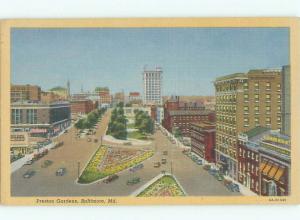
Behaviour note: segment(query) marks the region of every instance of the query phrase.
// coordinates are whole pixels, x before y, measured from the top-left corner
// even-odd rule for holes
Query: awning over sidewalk
[[[30,130],[30,133],[47,133],[47,129],[38,128],[34,128]]]
[[[260,170],[264,176],[265,175],[268,176],[268,177],[277,181],[279,181],[283,174],[284,174],[285,168],[281,167],[277,164],[273,163],[274,162],[267,160],[265,160],[261,162],[260,166]]]

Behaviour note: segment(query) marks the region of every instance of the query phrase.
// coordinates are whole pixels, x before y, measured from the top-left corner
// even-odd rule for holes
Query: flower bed
[[[78,181],[80,183],[89,183],[95,181],[104,177],[104,176],[102,173],[98,172],[98,166],[101,162],[103,159],[107,151],[107,147],[101,145],[94,155],[79,178]]]
[[[185,193],[176,181],[171,175],[165,175],[157,180],[140,193],[136,196],[141,197],[160,197],[179,196],[185,196]]]
[[[140,150],[126,149],[110,148],[106,146],[101,146],[92,158],[77,182],[82,183],[90,183],[106,177],[119,172],[128,168],[132,167],[153,156],[154,152],[151,150]]]

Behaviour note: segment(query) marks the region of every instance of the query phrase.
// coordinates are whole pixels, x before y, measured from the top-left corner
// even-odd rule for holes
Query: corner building
[[[281,69],[262,69],[258,70],[251,70],[247,73],[237,73],[217,78],[214,83],[216,94],[216,161],[222,171],[237,181],[237,137],[240,132],[245,132],[256,127],[266,127],[275,130],[281,130],[282,124],[282,115],[281,111],[282,101],[281,78],[284,73]]]

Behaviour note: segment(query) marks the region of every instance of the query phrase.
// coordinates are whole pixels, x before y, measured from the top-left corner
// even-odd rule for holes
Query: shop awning
[[[280,167],[276,173],[274,177],[275,180],[278,181],[279,181],[282,176],[284,172],[284,168]]]
[[[272,163],[270,162],[268,162],[263,170],[263,174],[266,175],[267,175],[270,170],[272,167]]]
[[[264,171],[263,170],[265,167],[267,163],[268,162],[264,161],[262,163],[261,161],[260,167],[260,171]]]
[[[30,133],[47,133],[47,129],[35,128],[34,128],[30,130]]]

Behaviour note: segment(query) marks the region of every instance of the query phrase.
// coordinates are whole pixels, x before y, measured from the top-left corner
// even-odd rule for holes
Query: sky
[[[66,86],[67,80],[70,80],[72,94],[80,91],[82,87],[84,91],[91,91],[98,86],[108,86],[113,93],[121,91],[127,93],[131,91],[143,92],[142,75],[143,68],[154,69],[157,65],[163,68],[163,95],[214,95],[213,80],[219,76],[240,72],[247,72],[251,69],[270,68],[278,68],[289,63],[289,28],[113,28],[83,28],[31,29],[13,28],[11,34],[11,76],[13,84],[30,84],[39,85],[45,91],[56,86]]]

